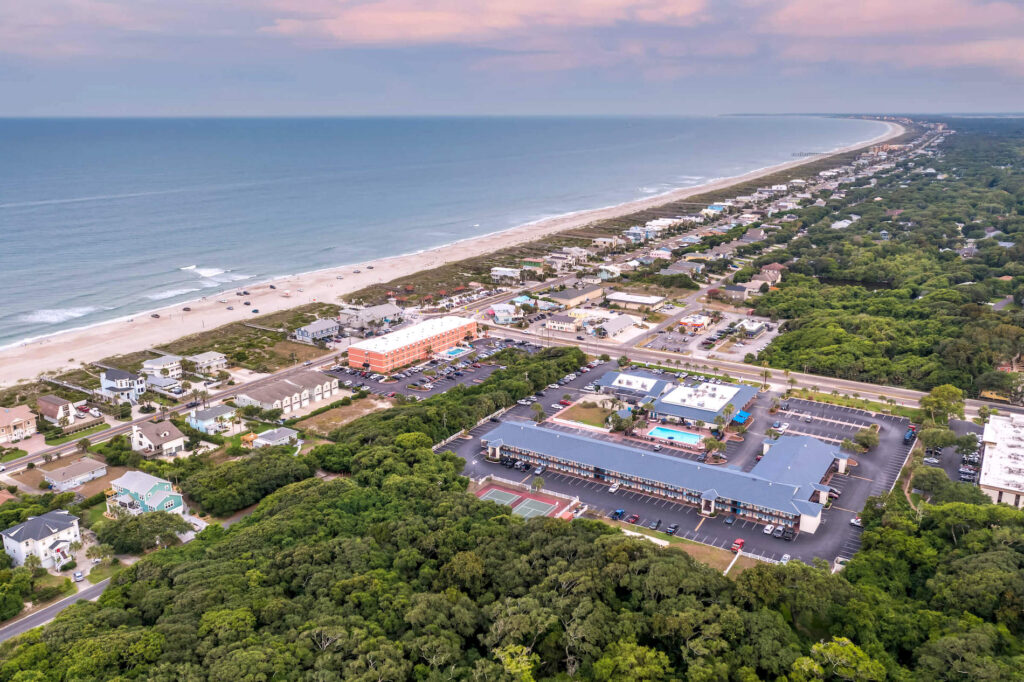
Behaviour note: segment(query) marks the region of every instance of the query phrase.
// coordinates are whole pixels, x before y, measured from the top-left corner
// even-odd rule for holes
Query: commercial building
[[[561,291],[557,291],[545,294],[545,297],[567,308],[578,306],[588,302],[600,300],[605,290],[599,286],[589,286],[582,288],[567,288]]]
[[[766,331],[767,327],[766,322],[745,318],[736,323],[736,329],[744,334],[746,338],[756,338]]]
[[[687,331],[698,333],[704,332],[710,325],[712,321],[709,316],[700,314],[693,314],[680,319],[679,324]]]
[[[636,310],[642,310],[654,308],[664,303],[665,297],[653,295],[642,295],[623,292],[614,292],[607,295],[604,299],[610,304],[614,304],[625,309]]]
[[[516,306],[508,304],[494,304],[488,311],[492,316],[495,324],[500,324],[505,325],[514,323],[522,320],[523,315]]]
[[[36,417],[26,405],[18,405],[11,408],[0,408],[0,443],[11,443],[30,437],[36,433]]]
[[[580,324],[579,320],[571,316],[562,314],[563,315],[551,315],[545,322],[545,327],[553,331],[574,333],[580,328]]]
[[[613,337],[626,330],[634,327],[635,319],[627,315],[612,315],[593,328],[597,336],[602,338]]]
[[[522,277],[522,271],[520,268],[498,267],[492,267],[490,273],[491,280],[496,283],[501,282],[517,283],[521,281]]]
[[[702,515],[727,514],[760,523],[779,524],[802,532],[815,533],[821,521],[821,513],[828,494],[827,478],[835,471],[844,472],[847,459],[836,447],[805,436],[779,438],[749,473],[730,467],[708,465],[673,456],[547,428],[527,422],[504,422],[482,439],[490,460],[511,456],[534,465],[544,465],[555,472],[612,485],[616,484],[631,491],[696,507]]]
[[[471,319],[454,316],[447,316],[428,320],[416,325],[381,336],[356,343],[349,347],[348,363],[350,367],[383,373],[424,360],[477,337],[477,323]]]
[[[309,370],[296,372],[285,377],[260,386],[241,390],[236,396],[234,401],[237,406],[257,406],[264,410],[281,409],[283,414],[288,414],[294,411],[328,399],[338,393],[339,389],[338,379],[319,372]]]
[[[95,479],[106,475],[107,469],[105,464],[91,458],[86,457],[64,467],[48,471],[43,471],[43,478],[56,490],[62,492],[75,488]]]
[[[64,510],[53,510],[38,516],[30,517],[25,521],[0,532],[3,538],[4,550],[11,558],[14,566],[22,566],[28,556],[33,555],[39,558],[42,568],[59,568],[72,559],[70,544],[82,541],[77,517]]]
[[[990,416],[983,432],[984,455],[979,480],[979,487],[996,503],[1004,503],[1019,508],[1024,508],[1024,415],[1012,414]]]
[[[709,425],[714,424],[717,417],[744,424],[749,417],[746,410],[757,397],[757,388],[744,384],[701,382],[694,384],[680,384],[662,377],[671,375],[657,375],[641,371],[620,372],[612,371],[605,374],[594,383],[602,393],[612,394],[621,399],[637,404],[652,403],[651,417],[677,423],[695,424],[699,421]]]
[[[130,471],[111,482],[111,489],[106,492],[107,515],[113,517],[125,513],[135,515],[157,511],[181,514],[186,513],[181,494],[175,491],[170,482],[140,471]]]

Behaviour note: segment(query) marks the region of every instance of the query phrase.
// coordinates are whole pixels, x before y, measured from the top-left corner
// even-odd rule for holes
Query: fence
[[[489,482],[517,489],[521,489],[527,492],[533,492],[532,487],[526,484],[513,480],[488,474],[477,481],[481,486]],[[569,508],[576,506],[580,503],[579,498],[550,490],[540,489],[538,492],[544,495],[564,500],[569,503]]]

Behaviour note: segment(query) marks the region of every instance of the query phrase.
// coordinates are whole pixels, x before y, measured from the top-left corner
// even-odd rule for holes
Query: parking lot
[[[484,381],[496,369],[496,365],[490,364],[488,359],[480,358],[480,368],[467,367],[461,370],[462,376],[452,375],[448,377],[427,377],[421,371],[392,382],[382,382],[369,377],[362,377],[358,374],[349,374],[344,367],[336,370],[326,370],[327,374],[337,377],[342,382],[351,381],[353,390],[357,383],[365,384],[366,389],[375,394],[386,395],[392,393],[416,396],[422,399],[444,392],[457,384],[471,385]],[[499,339],[476,339],[472,345],[478,354],[496,352],[501,349],[513,346],[530,352],[538,348],[505,343]],[[430,366],[434,371],[439,371],[452,365],[456,365],[463,361],[460,357],[450,361],[442,361]],[[421,385],[429,380],[433,387],[429,390],[410,388],[410,384],[415,382]]]
[[[822,522],[815,534],[799,533],[792,542],[764,535],[762,525],[740,519],[730,524],[725,516],[703,518],[694,507],[622,490],[612,495],[606,485],[549,471],[542,475],[545,489],[578,497],[588,508],[588,514],[604,518],[619,508],[639,516],[637,523],[644,525],[660,520],[662,529],[673,523],[679,523],[679,537],[726,549],[739,537],[745,540],[744,552],[777,561],[785,554],[809,563],[816,557],[831,562],[838,557],[849,557],[859,549],[861,528],[849,524],[859,514],[868,497],[886,492],[892,488],[909,451],[909,445],[902,442],[909,420],[885,415],[878,416],[859,410],[792,399],[787,410],[773,414],[769,412],[772,394],[762,394],[751,409],[753,420],[742,441],[731,441],[726,454],[730,464],[749,471],[754,465],[767,429],[777,420],[790,422],[790,435],[813,435],[836,445],[867,424],[879,423],[880,445],[867,454],[855,456],[847,474],[832,476],[829,483],[841,496],[822,514]],[[479,440],[496,425],[488,422],[470,432],[471,439],[452,442],[452,449],[466,460],[465,475],[478,479],[488,474],[529,483],[534,472],[521,472],[484,460]],[[532,417],[532,408],[518,405],[502,419]],[[572,383],[583,385],[594,377],[585,373]],[[666,447],[662,454],[694,457]],[[547,396],[541,401],[549,415],[556,411],[548,406]],[[559,391],[546,391],[550,397],[562,397]],[[570,427],[548,425],[552,428],[571,431]],[[567,392],[576,393],[579,387],[570,385]]]
[[[961,482],[959,469],[962,465],[962,456],[956,452],[955,446],[942,449],[938,458],[940,462],[937,466],[945,471],[951,480],[957,482]],[[949,426],[959,437],[968,433],[976,434],[979,438],[979,452],[982,456],[977,465],[979,470],[983,460],[984,448],[980,446],[980,437],[984,428],[970,421],[950,420]]]

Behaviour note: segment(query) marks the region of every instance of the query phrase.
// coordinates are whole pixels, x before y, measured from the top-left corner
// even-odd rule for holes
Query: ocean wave
[[[53,309],[41,309],[22,315],[19,319],[24,322],[40,324],[56,324],[87,315],[101,310],[101,307],[91,306],[76,307]]]
[[[178,296],[194,292],[200,290],[197,288],[186,288],[182,289],[173,289],[146,295],[145,297],[150,300],[161,300]]]
[[[225,270],[217,268],[195,268],[194,272],[201,277],[206,278],[213,278],[226,272]]]
[[[191,266],[187,266],[179,268],[179,270],[186,271],[190,271],[195,270],[197,266],[195,265],[189,265]]]

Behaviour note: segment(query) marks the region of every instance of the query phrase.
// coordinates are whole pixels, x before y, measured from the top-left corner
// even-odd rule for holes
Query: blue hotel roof
[[[502,422],[484,438],[485,443],[506,445],[542,455],[567,460],[621,474],[707,494],[712,492],[722,499],[732,500],[789,514],[806,514],[815,516],[821,511],[821,504],[809,500],[836,457],[841,456],[835,448],[809,437],[781,437],[750,473],[731,468],[697,463],[690,460],[546,428],[527,422]]]

